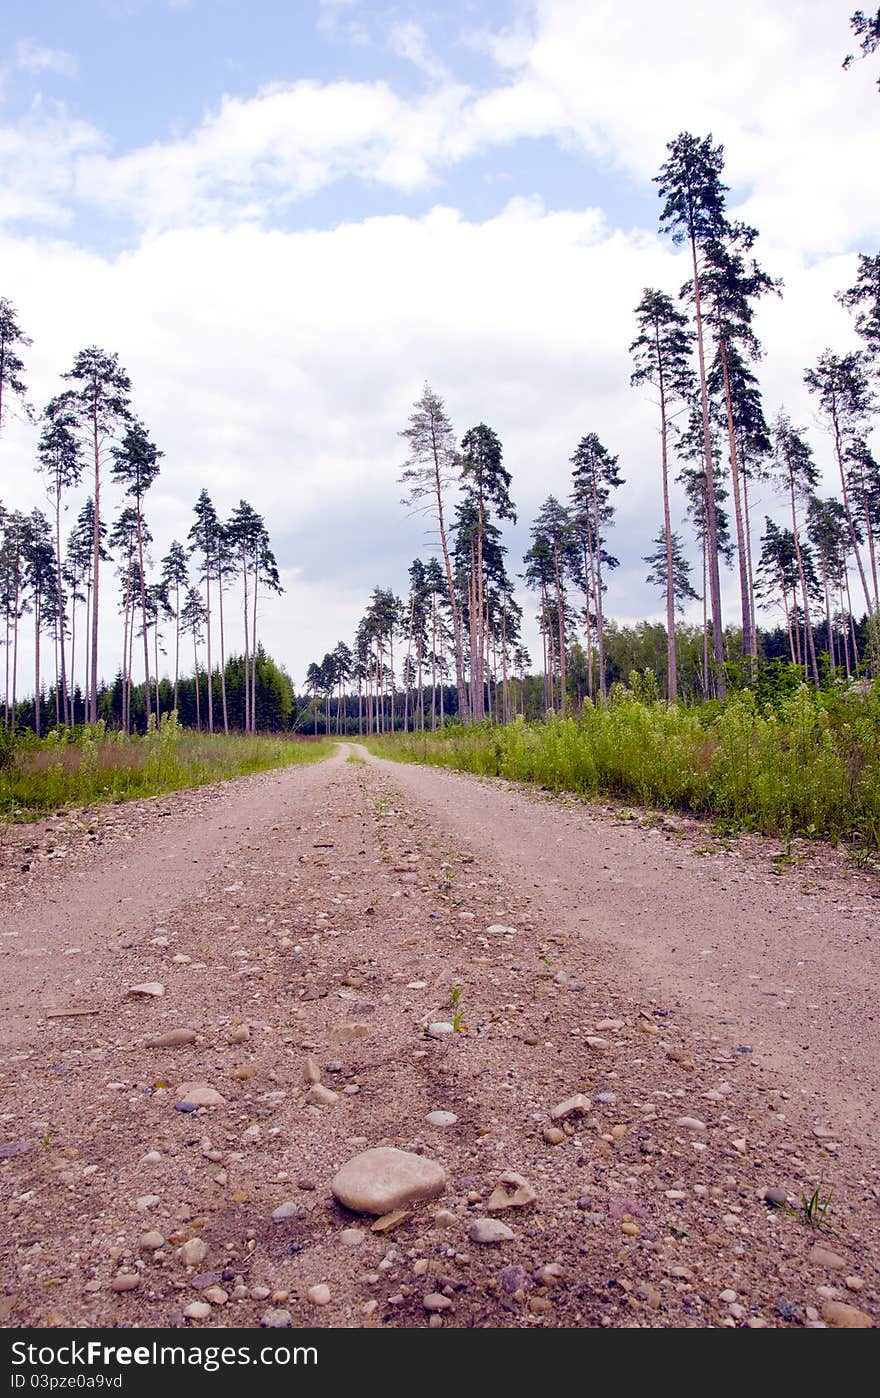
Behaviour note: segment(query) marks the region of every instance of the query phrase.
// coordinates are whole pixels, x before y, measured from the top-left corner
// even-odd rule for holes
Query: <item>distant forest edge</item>
[[[313,692],[297,692],[290,676],[258,645],[255,662],[254,732],[327,737],[427,731],[462,722],[456,687],[447,681],[403,689],[394,687],[386,671],[386,689],[378,695],[355,676],[354,688],[331,654],[312,676]],[[661,624],[644,622],[626,628],[612,621],[606,627],[606,658],[609,693],[621,686],[645,702],[666,700],[666,630]],[[789,632],[779,628],[758,634],[759,654],[755,671],[743,658],[741,633],[734,629],[725,633],[728,687],[732,694],[749,687],[765,709],[775,709],[804,682],[803,666],[791,659]],[[163,677],[153,691],[153,713],[164,717],[175,710],[181,727],[207,732],[208,676],[201,671],[198,683],[190,676],[179,678],[176,706],[173,681]],[[120,671],[112,685],[98,684],[98,718],[110,729],[123,729],[123,712],[128,712],[130,731],[144,733],[148,727],[143,684],[133,686],[124,711],[125,680]],[[509,673],[507,691],[507,721],[518,717],[534,723],[548,714],[548,677],[542,673]],[[676,636],[682,704],[705,706],[702,690],[702,627],[679,625]],[[224,667],[229,733],[245,732],[244,658],[232,656]],[[587,704],[587,656],[580,643],[574,642],[568,655],[566,712],[577,717]],[[7,718],[6,737],[36,733],[33,697],[19,701]],[[505,722],[503,684],[488,676],[484,704],[485,720]],[[832,672],[819,627],[815,639],[825,690],[840,688],[846,677]],[[54,686],[42,693],[40,729],[45,735],[56,726],[56,695]],[[78,686],[69,699],[70,724],[78,728],[88,722],[85,703]],[[857,642],[867,651],[872,637],[868,617],[853,623]],[[221,712],[221,676],[215,669],[211,684],[215,714]]]
[[[38,415],[27,405],[24,355],[30,342],[10,301],[0,297],[0,425],[11,403],[34,421],[36,458],[52,513],[0,509],[0,643],[4,647],[4,729],[105,722],[134,733],[174,709],[185,726],[214,731],[288,730],[357,733],[542,717],[605,703],[613,684],[651,674],[651,695],[673,703],[725,702],[729,690],[751,687],[769,699],[801,682],[818,689],[880,674],[880,466],[870,446],[880,412],[880,253],[859,254],[855,282],[836,297],[850,313],[859,349],[825,350],[803,373],[823,439],[822,453],[837,494],[819,495],[820,468],[811,439],[780,406],[768,417],[756,371],[764,353],[754,327],[757,304],[783,288],[754,258],[758,230],[728,217],[722,145],[683,131],[671,143],[655,182],[662,202],[659,229],[684,250],[688,279],[678,293],[647,287],[632,314],[631,383],[656,404],[658,531],[643,543],[647,578],[664,600],[665,624],[618,625],[609,614],[607,589],[619,562],[612,551],[617,494],[626,484],[618,456],[590,429],[573,447],[567,499],[550,494],[537,511],[520,575],[509,570],[502,526],[517,519],[501,440],[484,421],[457,436],[441,396],[427,382],[402,432],[407,458],[398,471],[405,508],[425,519],[436,553],[412,560],[405,596],[376,586],[354,635],[308,665],[303,697],[257,640],[261,600],[283,590],[265,521],[245,499],[224,521],[203,488],[185,542],[176,539],[155,569],[145,505],[163,456],[132,408],[132,387],[117,355],[92,346],[77,353],[61,390]],[[112,685],[100,679],[108,600],[117,606],[124,658]],[[534,660],[523,644],[517,576],[535,597],[542,655]],[[24,626],[32,627],[37,702],[20,702],[19,648]],[[672,515],[669,476],[677,466],[697,568]],[[721,568],[735,569],[740,614],[734,626],[722,617]],[[88,477],[90,491],[63,548],[61,522],[69,493]],[[755,519],[758,483],[777,490],[782,518]],[[760,609],[777,611],[781,625],[760,629]],[[701,625],[680,620],[688,603],[700,605]],[[120,492],[115,520],[106,515],[109,485]],[[160,680],[162,645],[175,677]],[[107,572],[115,562],[116,590],[108,599]],[[231,617],[238,617],[235,652],[228,643]],[[44,647],[55,678],[46,688]]]

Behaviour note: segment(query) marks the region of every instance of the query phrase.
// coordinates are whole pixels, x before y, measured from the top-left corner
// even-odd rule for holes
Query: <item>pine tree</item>
[[[632,385],[651,384],[659,395],[661,459],[661,478],[666,555],[667,693],[670,702],[675,702],[678,692],[675,623],[676,603],[674,590],[675,564],[669,500],[668,455],[671,425],[670,409],[673,404],[691,402],[695,390],[694,377],[690,363],[693,341],[686,316],[676,308],[670,297],[662,292],[646,288],[635,312],[640,333],[629,349],[636,366],[630,381]]]
[[[690,580],[691,566],[684,553],[681,537],[673,532],[671,553],[672,565],[671,580],[668,572],[670,555],[666,532],[664,527],[652,541],[655,550],[643,559],[652,571],[646,576],[646,582],[662,590],[666,596],[671,591],[674,598],[675,611],[680,613],[688,600],[698,601],[699,597]],[[675,698],[675,694],[669,694],[670,701]]]
[[[847,575],[847,556],[850,537],[843,505],[837,498],[823,499],[813,496],[807,504],[807,533],[818,561],[822,585],[826,619],[826,632],[829,661],[833,667],[839,664],[834,632],[833,613],[836,606],[843,612],[843,593]],[[843,660],[848,676],[851,672],[847,632],[849,626],[844,622],[842,633]]]
[[[39,466],[46,479],[49,494],[54,506],[55,524],[55,573],[57,593],[55,609],[57,616],[60,657],[60,682],[61,718],[64,724],[71,722],[69,707],[66,655],[66,600],[64,594],[63,565],[61,545],[61,520],[64,492],[79,484],[83,470],[80,442],[76,433],[76,413],[68,393],[52,398],[44,410],[38,448]]]
[[[773,424],[776,467],[782,487],[788,493],[791,510],[792,530],[805,624],[808,655],[814,683],[819,686],[819,675],[810,613],[807,580],[797,515],[797,501],[812,498],[818,479],[818,472],[813,459],[811,450],[803,434],[794,428],[788,415],[780,410]]]
[[[797,625],[797,591],[799,583],[797,559],[794,537],[791,531],[776,524],[769,517],[765,517],[765,532],[761,540],[761,550],[757,573],[759,595],[768,600],[778,597],[784,611],[789,640],[790,653],[792,664],[801,664]]]
[[[815,368],[805,372],[804,380],[810,392],[817,396],[821,413],[832,435],[842,492],[842,498],[850,535],[850,542],[863,590],[867,608],[876,630],[877,597],[872,599],[859,545],[860,541],[853,501],[849,487],[848,454],[855,440],[860,437],[866,422],[877,405],[869,385],[864,356],[859,351],[839,356],[826,349]]]
[[[174,596],[174,604],[172,612],[175,622],[175,665],[173,695],[173,707],[176,712],[179,707],[179,686],[181,615],[181,590],[185,591],[190,586],[186,551],[179,541],[173,540],[168,553],[162,560],[160,578],[167,597]]]
[[[486,612],[486,584],[483,555],[487,524],[492,514],[498,519],[516,522],[516,514],[509,492],[511,477],[503,465],[502,445],[496,433],[483,422],[465,433],[461,443],[461,476],[465,500],[471,505],[474,525],[471,535],[468,599],[471,643],[471,668],[470,710],[473,721],[480,722],[485,715],[485,666],[489,619]]]
[[[207,490],[203,488],[194,507],[195,521],[188,534],[192,552],[200,552],[203,560],[202,575],[205,581],[206,602],[207,669],[209,678],[207,702],[208,712],[208,729],[211,734],[214,730],[213,709],[213,671],[211,647],[211,577],[217,570],[220,545],[220,522]]]
[[[769,292],[779,292],[780,284],[764,273],[750,253],[757,234],[756,230],[741,224],[727,225],[721,237],[707,240],[704,248],[702,282],[706,312],[705,319],[715,344],[715,357],[708,376],[708,392],[716,394],[722,403],[727,436],[736,529],[744,654],[754,658],[758,655],[753,613],[743,497],[742,466],[739,457],[739,438],[737,430],[738,398],[741,393],[756,396],[757,384],[747,365],[761,356],[761,346],[753,330],[754,302]],[[690,283],[687,290],[690,295],[694,286]]]
[[[850,17],[850,23],[854,36],[860,40],[860,52],[863,58],[870,56],[880,48],[880,7],[875,15],[865,14],[862,10],[858,10]],[[844,59],[842,66],[845,70],[849,68],[855,60],[855,56],[850,53]],[[880,88],[880,79],[878,79],[878,88]]]
[[[675,244],[687,243],[691,253],[693,297],[698,358],[707,523],[707,558],[713,629],[716,683],[721,699],[726,695],[723,643],[714,452],[712,444],[704,332],[702,269],[698,255],[708,243],[720,243],[729,235],[730,227],[725,215],[725,196],[727,189],[720,178],[723,167],[723,145],[713,146],[711,135],[701,141],[685,131],[668,144],[669,157],[655,180],[664,203],[660,219],[660,231],[670,233]]]
[[[604,586],[602,574],[603,561],[607,566],[616,566],[616,560],[611,560],[605,547],[605,534],[613,519],[614,509],[611,503],[611,491],[620,487],[624,482],[618,470],[618,457],[610,454],[594,432],[582,438],[571,459],[573,481],[572,504],[574,520],[580,538],[584,541],[591,595],[596,618],[596,634],[599,668],[600,695],[603,701],[607,698],[607,681],[604,646]]]
[[[19,639],[20,622],[30,609],[26,594],[25,573],[30,534],[30,520],[20,510],[3,512],[2,523],[3,533],[0,545],[0,604],[3,608],[5,637],[5,680],[4,727],[15,729],[16,719]]]
[[[97,722],[100,566],[102,556],[101,537],[101,493],[102,475],[107,453],[121,431],[130,421],[130,380],[119,364],[118,356],[93,346],[79,352],[70,371],[62,376],[76,384],[69,402],[75,411],[77,430],[88,447],[94,472],[92,561],[91,570],[91,671],[89,687],[89,722]]]
[[[181,616],[181,628],[185,634],[191,635],[193,639],[196,727],[201,732],[200,677],[198,654],[198,646],[203,638],[206,620],[206,608],[200,594],[196,588],[189,586]]]
[[[856,331],[865,343],[865,354],[876,364],[880,364],[880,253],[873,255],[859,255],[857,278],[852,287],[837,296],[838,301],[846,308],[855,313],[854,321]]]
[[[531,586],[537,586],[541,594],[542,613],[547,611],[552,587],[556,608],[555,620],[556,634],[551,645],[548,635],[548,660],[547,673],[552,677],[554,670],[553,658],[554,650],[558,661],[559,687],[558,703],[560,712],[565,712],[567,703],[567,585],[576,557],[571,517],[568,512],[552,494],[543,503],[531,529],[532,545],[525,558],[527,566],[526,581]],[[556,708],[553,682],[551,677],[548,708]],[[542,615],[542,625],[546,626],[549,618]]]
[[[2,429],[4,413],[7,409],[8,395],[14,395],[23,400],[26,393],[26,386],[23,376],[25,366],[17,351],[20,348],[28,348],[32,343],[31,339],[25,335],[18,324],[17,311],[10,301],[4,297],[0,297],[0,431]]]
[[[29,594],[29,600],[34,619],[35,692],[35,737],[41,737],[41,710],[42,688],[41,659],[41,637],[44,631],[54,628],[57,618],[56,610],[58,594],[55,553],[49,521],[41,511],[35,509],[30,514],[24,542],[24,570],[23,583]]]
[[[401,470],[400,481],[408,490],[403,502],[413,510],[431,514],[436,523],[445,571],[449,604],[452,618],[459,711],[464,722],[469,721],[468,697],[465,686],[462,620],[453,573],[446,527],[445,494],[450,485],[459,478],[460,464],[456,450],[453,430],[442,400],[426,382],[421,398],[416,402],[407,427],[400,434],[408,443],[409,455]]]
[[[138,575],[141,606],[141,620],[143,637],[146,719],[149,726],[151,710],[149,644],[147,617],[147,591],[143,505],[145,494],[159,474],[162,453],[149,438],[143,424],[136,419],[130,419],[120,444],[114,446],[111,453],[113,462],[111,473],[114,480],[125,485],[125,495],[134,501],[138,560]]]

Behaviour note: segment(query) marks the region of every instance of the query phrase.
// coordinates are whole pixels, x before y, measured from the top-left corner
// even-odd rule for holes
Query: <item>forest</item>
[[[616,500],[626,486],[626,462],[592,429],[571,445],[569,495],[548,495],[530,526],[531,545],[515,571],[502,532],[517,516],[501,440],[484,421],[457,435],[441,395],[427,382],[401,434],[407,456],[399,472],[405,510],[425,516],[437,551],[412,562],[404,592],[377,585],[355,632],[309,665],[301,694],[257,639],[261,598],[282,586],[265,521],[246,499],[221,520],[206,488],[194,503],[191,527],[156,564],[150,553],[149,495],[164,456],[133,408],[130,378],[115,353],[92,346],[77,353],[59,391],[38,414],[27,401],[27,333],[11,300],[0,298],[0,424],[14,405],[34,422],[36,466],[50,509],[0,509],[0,641],[3,647],[4,729],[47,730],[103,721],[125,732],[143,732],[174,710],[185,725],[214,732],[279,730],[368,734],[574,713],[607,700],[612,686],[649,673],[652,694],[668,703],[705,704],[744,686],[771,697],[804,683],[816,689],[877,675],[880,466],[872,450],[880,359],[880,254],[860,254],[855,280],[836,294],[851,316],[859,348],[829,348],[802,370],[821,431],[807,431],[761,394],[756,307],[785,289],[757,258],[758,230],[729,215],[722,144],[683,131],[670,143],[656,182],[661,232],[684,249],[690,274],[681,289],[646,287],[632,314],[631,386],[656,404],[657,533],[643,542],[647,581],[656,588],[666,623],[617,624],[612,609]],[[533,657],[523,645],[522,584],[534,597],[541,653]],[[106,677],[101,656],[110,612],[121,631],[122,665]],[[755,518],[754,487],[771,481],[779,496],[779,518]],[[740,606],[734,619],[722,616],[722,574],[726,568],[735,575]],[[673,520],[669,496],[673,474],[686,493],[687,519]],[[31,637],[35,674],[23,678],[18,653],[26,627]],[[61,525],[70,497],[88,491],[67,533]],[[824,467],[837,484],[832,494],[818,491]],[[236,614],[236,647],[230,647],[230,605]],[[688,605],[701,611],[699,622],[681,619]]]
[[[757,373],[763,350],[753,324],[761,297],[782,295],[782,285],[761,267],[755,254],[758,230],[728,217],[722,145],[683,132],[672,143],[656,181],[662,202],[660,229],[687,250],[692,275],[678,293],[647,287],[633,314],[632,384],[657,402],[659,527],[643,559],[665,607],[665,626],[617,627],[605,599],[618,561],[612,550],[616,494],[625,487],[625,463],[593,430],[572,446],[569,498],[547,497],[533,523],[520,577],[535,596],[542,650],[537,666],[521,642],[522,616],[501,527],[516,517],[501,441],[484,422],[457,438],[442,399],[428,383],[402,434],[409,451],[401,476],[406,507],[426,513],[439,543],[439,556],[412,561],[406,595],[376,587],[351,645],[342,642],[309,667],[306,687],[328,726],[334,693],[338,713],[353,718],[345,687],[356,688],[358,732],[442,726],[451,711],[464,723],[571,712],[607,698],[611,684],[648,669],[667,702],[724,700],[731,686],[820,686],[877,674],[877,537],[880,524],[880,468],[869,443],[878,412],[877,375],[880,364],[880,255],[860,254],[856,280],[837,297],[852,314],[859,350],[827,350],[802,372],[823,430],[818,444],[782,410],[765,405]],[[689,528],[700,559],[694,570],[670,506],[671,472],[686,488]],[[784,517],[755,519],[751,501],[757,481],[776,486]],[[739,615],[732,624],[722,618],[721,574],[733,566],[739,584]],[[839,488],[828,496],[819,493],[820,467],[827,459]],[[682,624],[679,617],[689,602],[701,605],[702,625]],[[758,612],[774,610],[782,619],[770,630],[758,626]]]

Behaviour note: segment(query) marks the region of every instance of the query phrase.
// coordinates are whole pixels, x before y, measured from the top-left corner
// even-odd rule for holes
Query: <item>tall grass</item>
[[[880,847],[880,682],[868,691],[839,690],[820,694],[804,686],[771,707],[762,707],[750,690],[737,694],[723,708],[691,709],[644,701],[618,685],[607,707],[586,707],[580,718],[548,718],[540,723],[447,728],[435,734],[390,736],[366,740],[376,754],[534,783],[550,790],[624,798],[645,805],[711,815],[738,827],[786,837],[796,834],[854,837],[870,848]]]
[[[284,766],[321,760],[333,750],[333,742],[300,738],[209,735],[182,729],[172,713],[141,737],[106,730],[102,721],[73,735],[60,728],[41,741],[26,737],[4,745],[0,757],[0,819],[27,820],[56,809],[152,796]]]

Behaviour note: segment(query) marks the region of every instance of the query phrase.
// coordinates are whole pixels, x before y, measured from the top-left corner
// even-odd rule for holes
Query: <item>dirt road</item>
[[[763,840],[720,841],[693,823],[639,819],[456,774],[389,765],[348,747],[328,762],[146,802],[79,813],[7,831],[0,845],[0,1320],[7,1324],[651,1326],[872,1324],[878,1315],[877,1140],[877,879],[829,849],[785,851]],[[443,1195],[379,1226],[335,1202],[329,1184],[343,1162],[374,1145],[393,1145],[440,1163],[447,1174]],[[810,1225],[799,1204],[817,1188],[831,1199],[824,1230]],[[220,1094],[218,1103],[181,1111],[192,1083]],[[515,1204],[496,1189],[505,1170],[527,1182]],[[431,1036],[424,1025],[457,1016],[464,1031]],[[504,1241],[480,1241],[490,1219],[510,1228]],[[765,1189],[788,1194],[790,1213],[765,1202]],[[569,1115],[551,1112],[576,1093],[584,1097]]]

